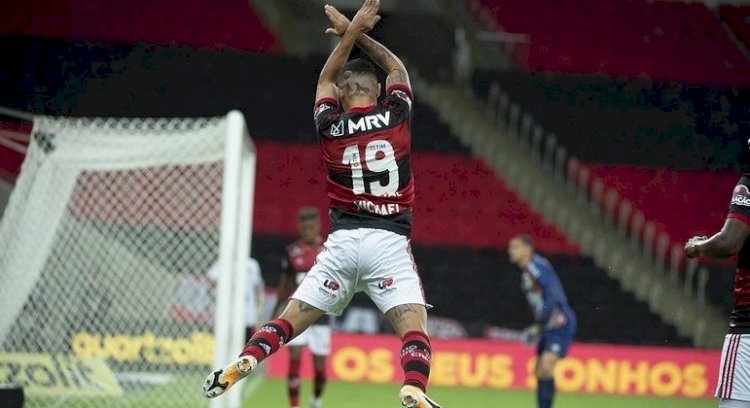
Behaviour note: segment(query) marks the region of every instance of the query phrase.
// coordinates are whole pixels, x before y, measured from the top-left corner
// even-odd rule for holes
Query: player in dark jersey
[[[715,396],[720,399],[719,407],[730,408],[750,407],[750,238],[750,174],[746,173],[740,179],[734,189],[727,216],[722,229],[711,237],[699,236],[691,238],[685,245],[685,255],[690,258],[705,256],[713,258],[724,258],[738,254],[733,293],[735,301],[729,320],[729,327],[724,342],[720,364],[720,374]]]
[[[317,209],[313,207],[303,207],[298,212],[298,231],[300,238],[286,247],[284,256],[282,260],[282,273],[277,292],[278,301],[274,309],[274,316],[278,316],[286,304],[288,299],[294,292],[304,277],[312,268],[318,255],[323,250],[323,239],[320,233],[320,217]],[[307,346],[313,356],[314,376],[314,390],[311,408],[322,408],[322,396],[326,381],[326,358],[330,354],[331,336],[331,316],[324,316],[287,344],[290,356],[287,386],[288,390],[290,406],[294,408],[299,408],[300,377],[299,373],[301,362],[301,356],[303,347]]]
[[[551,408],[555,395],[554,370],[558,361],[565,357],[576,331],[577,323],[576,315],[569,305],[565,293],[557,275],[549,261],[535,252],[532,238],[527,235],[518,235],[511,239],[508,249],[510,260],[522,269],[522,288],[532,309],[535,319],[534,323],[524,331],[524,341],[530,344],[537,343],[537,360],[535,370],[537,381],[537,399],[539,408]]]
[[[431,349],[426,329],[426,303],[410,247],[411,209],[414,199],[414,184],[410,166],[412,93],[407,72],[401,60],[385,47],[365,34],[378,22],[379,0],[366,0],[351,22],[334,8],[326,5],[325,11],[333,25],[326,33],[341,37],[320,73],[314,108],[314,118],[327,172],[327,192],[330,203],[331,228],[323,250],[293,295],[281,316],[260,328],[246,346],[237,360],[209,375],[204,385],[204,394],[210,398],[220,395],[238,381],[250,374],[258,364],[325,314],[339,315],[357,291],[365,292],[385,315],[402,341],[400,357],[405,379],[399,396],[403,406],[413,408],[440,408],[425,392],[430,371]],[[362,60],[346,61],[355,43],[387,73],[385,98],[378,102],[381,91],[374,68]]]

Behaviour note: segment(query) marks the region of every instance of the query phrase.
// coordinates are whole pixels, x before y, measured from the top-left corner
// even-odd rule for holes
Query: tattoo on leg
[[[387,311],[386,315],[393,325],[395,325],[407,319],[409,314],[418,312],[417,310],[413,305],[409,304],[403,304],[395,307],[388,311]]]
[[[317,308],[299,300],[298,304],[298,308],[299,312],[306,313],[317,310]]]

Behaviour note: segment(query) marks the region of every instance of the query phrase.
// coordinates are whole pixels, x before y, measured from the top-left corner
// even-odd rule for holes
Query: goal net
[[[82,119],[38,117],[34,121],[28,152],[0,225],[0,385],[23,385],[27,407],[209,407],[201,392],[202,381],[213,367],[228,362],[241,347],[244,335],[240,273],[249,252],[255,164],[255,153],[241,113],[232,111],[225,117],[198,119]],[[240,391],[214,401],[212,407],[239,406]],[[206,273],[216,261],[221,265],[219,279],[214,283]]]

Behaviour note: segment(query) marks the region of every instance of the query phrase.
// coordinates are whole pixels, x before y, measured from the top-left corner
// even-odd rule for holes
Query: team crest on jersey
[[[339,137],[344,135],[344,121],[342,120],[337,123],[332,125],[331,127],[330,134],[332,137]]]
[[[731,201],[731,204],[741,206],[750,207],[750,191],[747,186],[743,185],[739,185],[735,187]]]

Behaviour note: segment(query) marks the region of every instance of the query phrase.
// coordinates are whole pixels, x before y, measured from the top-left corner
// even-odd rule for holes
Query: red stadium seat
[[[507,32],[528,34],[532,37],[527,66],[534,71],[553,71],[571,73],[595,73],[602,72],[615,76],[637,77],[645,73],[653,79],[712,85],[750,85],[750,64],[727,35],[715,15],[703,3],[685,4],[680,2],[639,0],[614,2],[587,0],[571,2],[556,0],[481,0],[486,14]],[[722,12],[741,38],[747,39],[750,25],[745,18],[750,12],[724,6]]]
[[[259,53],[281,50],[279,42],[246,0],[201,1],[197,0],[113,1],[81,0],[30,0],[14,3],[12,7],[5,7],[0,18],[0,35],[19,34],[36,37],[132,44],[136,43],[159,44],[169,43],[198,47],[229,47]]]
[[[733,186],[737,181],[738,175],[732,172],[717,173],[706,171],[655,169],[613,165],[589,164],[587,166],[594,176],[603,180],[606,186],[614,188],[622,198],[630,200],[633,204],[634,208],[643,212],[646,220],[654,222],[658,233],[664,231],[672,238],[673,242],[683,242],[695,235],[707,235],[717,231],[721,226],[727,212]]]
[[[538,240],[538,247],[546,253],[578,254],[578,247],[566,239],[554,226],[544,223],[540,215],[534,212],[520,199],[481,161],[458,154],[445,154],[422,152],[413,152],[414,174],[417,185],[417,197],[413,235],[414,240],[426,245],[441,245],[483,247],[503,249],[514,234],[528,232]],[[289,221],[299,206],[314,205],[324,211],[328,203],[324,193],[324,172],[321,166],[318,147],[313,145],[257,141],[258,161],[254,228],[257,233],[294,234],[295,223]]]

